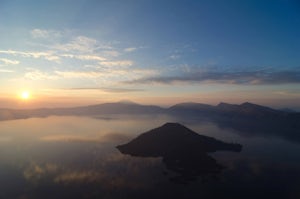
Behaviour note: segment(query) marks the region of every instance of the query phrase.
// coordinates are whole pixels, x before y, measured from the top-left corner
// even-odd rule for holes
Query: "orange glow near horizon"
[[[195,93],[186,93],[186,95],[179,95],[176,93],[171,93],[163,94],[149,93],[137,94],[133,92],[126,93],[126,97],[123,93],[113,93],[90,90],[73,90],[51,89],[37,89],[30,85],[28,87],[18,88],[11,88],[0,92],[0,108],[24,109],[39,108],[46,108],[69,107],[83,106],[106,103],[109,102],[118,102],[124,100],[129,100],[139,104],[154,105],[165,107],[173,106],[178,103],[189,102],[203,103],[205,104],[216,105],[221,102],[236,104],[240,104],[246,101],[262,105],[282,108],[289,107],[296,108],[300,107],[299,99],[296,95],[294,98],[282,96],[275,93],[260,98],[260,92],[241,92],[243,93],[233,91],[231,92],[211,92],[207,94]]]

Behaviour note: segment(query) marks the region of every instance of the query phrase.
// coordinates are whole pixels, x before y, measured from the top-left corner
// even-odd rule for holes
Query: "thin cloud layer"
[[[3,62],[4,64],[11,65],[16,65],[20,63],[20,62],[16,60],[12,60],[4,58],[0,58],[0,62]]]
[[[119,61],[103,61],[98,63],[101,65],[110,67],[117,66],[124,67],[131,66],[133,65],[133,61],[129,60],[121,60]]]
[[[62,36],[62,33],[60,31],[50,30],[40,29],[36,28],[38,29],[33,29],[30,33],[33,38],[39,38],[46,39],[53,38],[57,38]]]
[[[237,72],[219,71],[213,71],[193,72],[185,73],[181,75],[167,76],[160,76],[156,77],[154,76],[130,81],[127,83],[138,84],[158,83],[162,84],[185,83],[204,83],[202,82],[211,83],[239,84],[261,85],[266,84],[281,84],[296,83],[300,83],[300,70],[278,71],[256,70],[258,71],[241,71]]]
[[[79,87],[75,88],[69,88],[65,90],[99,90],[109,93],[120,93],[137,92],[141,92],[146,90],[142,89],[128,88],[111,88],[95,87]]]

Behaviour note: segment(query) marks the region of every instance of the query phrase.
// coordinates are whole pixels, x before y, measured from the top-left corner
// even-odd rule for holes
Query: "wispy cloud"
[[[24,76],[26,79],[35,80],[54,80],[60,78],[56,75],[52,75],[41,71],[36,69],[30,69],[32,68],[26,70],[30,70],[24,74]]]
[[[76,87],[74,88],[67,88],[67,90],[99,90],[110,93],[119,93],[136,92],[141,92],[146,90],[142,89],[128,88],[111,88],[95,87]]]
[[[31,58],[38,59],[42,58],[46,60],[51,61],[58,63],[62,60],[60,59],[67,58],[76,59],[86,61],[104,61],[107,59],[103,57],[98,55],[92,54],[61,54],[58,52],[51,51],[37,52],[20,51],[8,50],[0,50],[0,54],[5,54],[14,56],[18,56],[26,58]],[[0,61],[4,62],[6,64],[19,64],[20,62],[16,60],[12,60],[5,58],[0,58]]]
[[[275,84],[298,83],[300,83],[300,70],[290,71],[281,71],[256,70],[252,71],[241,71],[237,72],[221,71],[203,71],[199,72],[191,71],[189,73],[185,73],[181,75],[167,76],[155,76],[143,78],[131,81],[129,83],[145,84],[150,83],[172,84],[175,83],[195,83],[199,82],[203,83],[213,83],[236,84],[248,84],[252,85]]]
[[[101,78],[106,80],[111,83],[115,83],[124,80],[129,80],[142,78],[156,73],[156,71],[143,69],[130,69],[132,70],[122,69],[107,68],[105,69],[100,70],[82,71],[55,71],[54,73],[60,78],[67,78],[65,79],[72,78],[79,78],[86,79],[84,78],[92,79]]]
[[[4,63],[4,64],[11,65],[16,65],[20,63],[20,62],[16,60],[12,60],[4,58],[0,58],[0,61]]]
[[[28,51],[24,51],[6,50],[0,50],[0,54],[5,54],[15,56],[19,56],[27,58],[43,58],[50,61],[58,61],[60,60],[59,56],[55,55],[54,53],[50,51],[46,52],[42,52]],[[14,61],[16,62],[11,62],[17,64],[18,64],[18,62]],[[3,59],[6,60],[8,59]]]
[[[70,59],[75,59],[83,61],[95,61],[100,62],[104,66],[110,67],[111,66],[121,66],[119,67],[132,66],[134,61],[129,60],[125,60],[115,61],[110,59],[120,56],[124,49],[119,49],[113,46],[114,42],[101,42],[93,38],[81,35],[74,35],[74,32],[70,31],[62,31],[39,29],[37,28],[30,31],[30,33],[33,39],[37,39],[30,43],[36,47],[41,49],[37,51],[32,51],[24,50],[26,51],[16,50],[0,50],[0,54],[24,58],[43,59],[59,64],[64,62],[64,64],[69,63]],[[10,57],[4,57],[0,58],[0,62],[4,62],[6,64],[18,64],[20,61],[8,59]],[[126,48],[125,51],[133,51],[137,49],[132,47],[130,48]],[[83,66],[90,63],[83,63],[82,62]]]
[[[107,50],[100,52],[107,56],[112,57],[118,57],[120,54],[121,53],[116,50]]]
[[[73,54],[64,54],[60,56],[67,58],[72,58],[80,60],[91,61],[104,61],[107,59],[105,58],[104,57],[92,54],[88,55],[90,54],[83,54],[79,55]]]
[[[178,58],[182,57],[178,54],[174,54],[168,57],[171,59],[174,60],[180,59]]]
[[[151,76],[158,73],[157,71],[146,69],[141,69],[133,68],[129,70],[126,68],[121,69],[112,67],[107,67],[109,68],[105,68],[97,69],[96,68],[89,70],[56,70],[52,72],[45,72],[38,69],[30,68],[26,69],[29,70],[22,76],[26,79],[35,80],[50,80],[54,81],[59,80],[75,79],[90,80],[94,80],[94,85],[100,85],[108,87],[89,86],[91,87],[75,87],[70,89],[77,90],[82,90],[86,89],[95,90],[97,89],[106,92],[132,92],[141,91],[140,89],[126,88],[120,87],[122,88],[116,88],[115,86],[125,81],[129,81]],[[75,81],[73,85],[76,85]]]
[[[93,38],[81,35],[76,35],[76,32],[70,31],[62,31],[39,29],[37,28],[30,31],[31,38],[29,38],[29,44],[33,46],[35,50],[4,49],[0,49],[0,63],[9,64],[18,64],[21,62],[25,67],[29,66],[30,68],[20,68],[16,71],[16,76],[14,79],[32,80],[37,81],[41,80],[54,81],[59,80],[62,84],[72,79],[84,82],[87,87],[95,89],[93,86],[98,85],[102,85],[101,90],[105,92],[131,92],[140,91],[139,89],[123,88],[114,88],[114,86],[118,86],[121,82],[145,78],[158,74],[157,70],[140,67],[135,67],[136,61],[126,58],[126,52],[132,52],[142,47],[118,47],[119,43],[113,42],[102,42]],[[1,73],[14,72],[11,70],[0,70]],[[79,83],[74,81],[73,84],[75,87]],[[116,58],[122,55],[121,59]],[[50,65],[48,61],[52,62]]]
[[[96,51],[99,47],[97,40],[88,37],[82,36],[78,36],[74,38],[74,39],[67,43],[57,44],[56,44],[50,47],[52,48],[60,51],[69,52],[73,52],[92,53]]]
[[[110,67],[118,66],[121,67],[125,67],[132,66],[134,64],[133,61],[129,60],[120,60],[116,61],[105,61],[99,62],[100,65]]]
[[[15,71],[12,70],[0,69],[0,73],[13,73]]]
[[[65,78],[95,78],[102,77],[106,74],[101,73],[103,72],[91,71],[55,71],[54,73],[60,77]]]
[[[74,79],[78,78],[85,79],[85,78],[90,79],[102,77],[105,75],[104,73],[96,71],[58,71],[58,70],[51,73],[47,72],[43,72],[39,70],[35,69],[29,69],[29,72],[25,72],[24,76],[26,79],[35,80],[48,80],[67,79]]]
[[[31,44],[36,46],[43,47],[48,49],[60,51],[65,52],[74,52],[89,53],[101,50],[113,51],[115,50],[111,42],[101,42],[93,38],[82,35],[77,35],[74,31],[66,29],[62,31],[45,29],[38,29],[38,28],[30,31],[32,38],[37,39],[45,39],[43,40],[34,40]]]
[[[53,38],[53,37],[55,38],[63,36],[61,35],[63,34],[59,31],[52,30],[38,29],[33,29],[30,33],[33,38],[40,38],[47,39],[51,37]]]
[[[137,48],[135,47],[128,47],[130,48],[125,48],[124,51],[127,52],[132,52],[137,50]]]

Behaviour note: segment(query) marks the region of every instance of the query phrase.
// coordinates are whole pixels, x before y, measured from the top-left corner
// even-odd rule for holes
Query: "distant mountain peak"
[[[242,107],[263,107],[265,106],[258,105],[253,103],[247,102],[245,102],[239,105]]]
[[[236,106],[236,105],[223,102],[221,102],[216,106],[219,107],[232,106]]]
[[[129,104],[133,105],[137,105],[139,104],[135,102],[130,100],[121,100],[116,103],[124,104],[128,104],[131,105]]]
[[[255,104],[249,102],[245,102],[239,105],[242,106],[251,106]]]
[[[241,104],[240,105],[241,109],[249,111],[255,111],[260,112],[261,115],[264,112],[275,113],[279,114],[281,111],[277,110],[264,106],[248,102],[246,102]]]
[[[236,111],[239,107],[238,105],[232,104],[222,102],[220,103],[216,106],[219,110],[220,109],[226,111]]]
[[[221,106],[228,105],[228,103],[222,102],[221,102],[216,106]]]
[[[202,110],[209,110],[213,108],[213,106],[211,105],[201,103],[189,102],[184,102],[186,103],[182,103],[176,104],[170,107],[169,110],[173,110],[173,111],[184,109],[195,110],[193,111]]]

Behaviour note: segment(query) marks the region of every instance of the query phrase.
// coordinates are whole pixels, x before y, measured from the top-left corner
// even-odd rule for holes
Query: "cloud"
[[[59,55],[59,52],[48,51],[40,52],[17,51],[12,50],[0,50],[0,54],[6,54],[14,56],[20,56],[26,58],[34,58],[36,59],[43,58],[49,61],[53,61],[57,63],[59,63],[60,62],[62,58],[69,58],[81,60],[86,61],[104,61],[107,59],[103,57],[93,54],[63,54]],[[6,64],[19,64],[20,62],[16,60],[11,60],[4,58],[0,58],[0,61],[4,62]]]
[[[124,51],[127,52],[132,52],[137,50],[137,48],[135,47],[128,47],[130,48],[125,48]]]
[[[25,44],[34,45],[34,51],[31,50],[7,49],[0,50],[0,57],[5,56],[0,59],[0,64],[4,65],[2,62],[6,64],[19,64],[19,59],[26,66],[33,66],[36,68],[30,68],[25,70],[21,68],[15,71],[25,79],[40,80],[86,79],[89,82],[95,82],[96,85],[108,86],[109,85],[117,85],[121,82],[143,78],[158,74],[155,70],[135,67],[136,63],[132,60],[125,57],[117,60],[117,56],[127,54],[123,52],[131,52],[143,47],[125,47],[120,48],[116,42],[102,42],[93,38],[80,35],[76,35],[76,33],[70,30],[62,31],[39,29],[37,28],[30,31],[32,41]],[[134,89],[110,88],[101,88],[106,92],[128,92],[139,91]],[[1,73],[14,71],[8,70],[0,70]],[[48,61],[52,62],[50,65]]]
[[[77,52],[92,53],[101,47],[99,47],[97,40],[88,37],[82,36],[78,36],[71,40],[71,42],[62,44],[58,44],[51,46],[51,48],[62,51],[67,52],[72,52],[76,51]]]
[[[98,70],[84,71],[55,71],[54,73],[61,78],[86,78],[91,79],[100,78],[104,79],[108,82],[115,83],[116,81],[129,80],[145,77],[147,76],[156,74],[156,71],[143,69],[135,69],[133,68],[129,70],[125,69],[103,68],[105,69]]]
[[[61,59],[59,56],[53,55],[48,55],[44,57],[45,59],[49,61],[53,61],[57,63],[59,63]]]
[[[35,80],[48,80],[67,79],[74,79],[78,78],[85,79],[83,78],[92,79],[97,78],[105,76],[102,72],[94,71],[54,71],[54,73],[48,73],[40,71],[41,70],[32,69],[32,71],[28,72],[26,72],[24,76],[26,79]]]
[[[173,60],[176,60],[180,58],[181,56],[177,54],[174,54],[169,57],[169,58]]]
[[[103,67],[99,69],[95,68],[87,71],[83,70],[70,70],[66,71],[56,70],[52,72],[45,72],[38,69],[32,68],[27,68],[28,72],[25,73],[24,76],[25,79],[36,80],[48,80],[69,79],[96,79],[100,81],[104,85],[111,85],[119,82],[128,81],[141,78],[148,76],[157,74],[157,71],[152,70],[142,69],[133,68],[129,70],[127,68],[123,69],[117,69],[109,67],[104,69]],[[100,88],[90,87],[86,88],[76,88],[79,89],[100,89],[106,92],[128,92],[141,91],[141,90],[121,88]]]
[[[19,56],[27,58],[34,58],[38,59],[39,58],[43,58],[50,61],[56,61],[56,62],[60,60],[60,58],[52,52],[51,51],[45,52],[37,52],[23,51],[5,50],[0,50],[0,54],[6,54],[14,56]]]
[[[145,91],[144,89],[140,89],[126,88],[111,88],[95,87],[77,87],[73,88],[67,88],[67,90],[99,90],[110,93],[119,93],[136,92],[140,92]]]
[[[13,73],[15,71],[12,70],[0,69],[0,73]]]
[[[33,38],[41,38],[45,39],[50,38],[55,38],[63,36],[61,35],[63,34],[59,31],[51,30],[37,29],[33,29],[30,33]]]
[[[34,80],[54,80],[59,78],[58,76],[49,74],[38,70],[36,69],[27,69],[31,71],[25,73],[24,77],[27,79]]]
[[[55,71],[54,73],[60,77],[65,78],[96,78],[105,76],[106,75],[101,72],[95,71]]]
[[[71,54],[64,54],[60,56],[64,57],[69,58],[79,59],[77,60],[92,61],[104,61],[107,59],[101,56],[90,54],[92,55],[86,54],[79,55]]]
[[[73,61],[69,59],[76,59],[84,62],[78,62],[84,67],[92,61],[99,62],[102,66],[109,67],[115,67],[113,66],[125,67],[132,66],[134,62],[130,60],[120,60],[115,61],[110,58],[118,57],[123,51],[132,52],[138,48],[133,47],[122,49],[124,48],[117,48],[113,45],[117,42],[101,42],[93,38],[81,35],[74,35],[74,32],[70,30],[61,31],[53,30],[41,29],[37,28],[30,31],[32,38],[39,38],[39,40],[36,40],[31,43],[29,42],[31,45],[35,45],[36,49],[40,49],[35,51],[21,50],[0,50],[0,54],[3,54],[23,58],[27,58],[28,60],[22,60],[25,64],[30,58],[35,59],[42,59],[53,62],[59,64],[64,64],[64,66],[70,66],[71,61]],[[6,64],[17,64],[20,62],[18,61],[4,58],[0,58],[0,63],[3,62]],[[55,65],[58,67],[63,66],[61,65]],[[34,61],[32,59],[32,63],[34,64]]]
[[[193,71],[193,70],[187,73],[183,73],[182,75],[166,76],[155,76],[143,78],[134,80],[127,83],[138,83],[142,84],[153,83],[169,84],[178,83],[212,83],[235,84],[248,84],[252,85],[275,84],[300,83],[300,70],[290,71],[271,71],[266,70],[242,71],[233,72],[225,71]]]
[[[0,61],[3,62],[5,63],[3,64],[12,65],[16,65],[20,63],[20,62],[16,60],[12,60],[4,58],[0,58]]]
[[[122,60],[118,61],[105,61],[99,62],[100,65],[110,67],[118,66],[122,67],[126,67],[131,66],[133,65],[133,61],[129,60]]]
[[[102,51],[102,53],[108,56],[112,57],[116,57],[120,55],[120,53],[118,51],[114,50],[111,50],[107,51]]]
[[[145,91],[144,89],[140,89],[126,88],[102,88],[102,90],[106,92],[116,93],[120,93],[135,92],[140,92]]]

